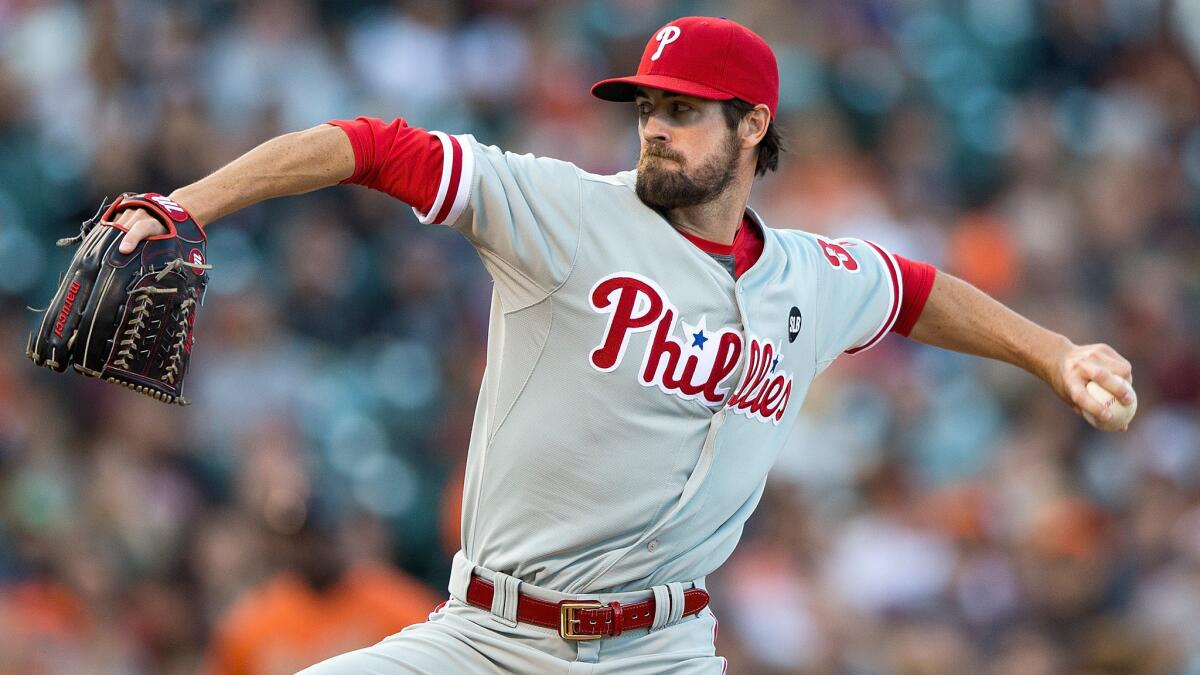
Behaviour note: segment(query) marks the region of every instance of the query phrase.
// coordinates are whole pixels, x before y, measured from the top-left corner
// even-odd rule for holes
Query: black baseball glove
[[[193,341],[193,326],[208,282],[205,233],[183,208],[169,198],[153,193],[139,194],[125,193],[112,204],[102,203],[96,215],[84,222],[77,236],[57,241],[60,247],[78,243],[78,248],[36,333],[31,334],[26,354],[36,363],[62,373],[69,365],[82,374],[120,384],[165,402],[187,405],[182,393]],[[162,222],[168,232],[142,240],[132,252],[124,255],[117,248],[125,230],[114,221],[120,212],[134,208],[144,208]]]

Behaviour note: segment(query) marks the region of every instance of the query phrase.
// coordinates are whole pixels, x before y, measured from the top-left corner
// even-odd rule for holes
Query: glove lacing
[[[197,302],[192,298],[188,298],[181,303],[180,310],[179,324],[177,332],[178,336],[170,357],[170,363],[164,370],[163,380],[168,384],[173,385],[179,373],[179,367],[190,331],[188,321],[191,311]]]
[[[123,347],[114,360],[113,365],[120,368],[127,368],[135,346],[141,337],[140,333],[149,314],[152,303],[151,294],[171,294],[179,292],[175,289],[148,286],[130,291],[130,295],[141,294],[137,304],[132,309],[132,317],[125,332],[126,338],[119,343]],[[155,276],[155,281],[161,281],[166,275],[183,267],[206,270],[212,269],[212,265],[195,263],[177,257],[168,263]],[[168,375],[167,383],[172,385],[178,374],[178,362],[181,358],[179,351],[187,334],[186,330],[180,330],[180,337],[171,356],[171,364],[167,367]],[[186,329],[186,321],[196,302],[192,297],[181,302],[180,328]]]
[[[177,271],[182,267],[187,267],[196,270],[210,270],[214,267],[210,264],[194,263],[180,258],[176,258],[165,265],[163,269],[156,274],[155,281],[161,281],[164,276],[170,272]]]
[[[131,310],[132,317],[124,334],[126,337],[118,343],[122,346],[112,364],[119,368],[127,368],[129,360],[133,355],[133,349],[140,340],[140,335],[153,303],[152,294],[169,294],[177,292],[173,289],[165,289],[154,287],[145,287],[132,290],[129,295],[140,294],[137,303]]]

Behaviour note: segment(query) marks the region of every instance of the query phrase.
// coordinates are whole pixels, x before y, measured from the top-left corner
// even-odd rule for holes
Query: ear
[[[743,149],[749,149],[757,146],[765,136],[769,127],[771,119],[769,108],[764,104],[759,104],[745,115],[739,124],[739,131]]]

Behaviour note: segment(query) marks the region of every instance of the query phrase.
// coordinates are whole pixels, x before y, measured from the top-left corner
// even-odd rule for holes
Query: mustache
[[[652,144],[646,146],[644,153],[644,157],[658,157],[683,163],[683,155],[665,146],[661,145]]]

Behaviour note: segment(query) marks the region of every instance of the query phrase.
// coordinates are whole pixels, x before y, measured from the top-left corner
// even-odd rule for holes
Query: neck
[[[753,174],[741,175],[731,183],[726,190],[711,201],[693,206],[671,209],[664,212],[664,217],[676,228],[706,240],[726,245],[732,244],[743,218],[751,190]]]

